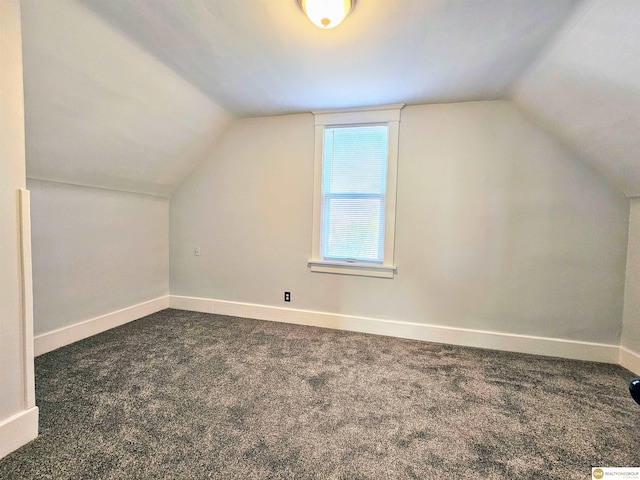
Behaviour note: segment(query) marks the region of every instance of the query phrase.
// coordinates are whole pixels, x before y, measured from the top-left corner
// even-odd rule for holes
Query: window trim
[[[405,104],[396,104],[383,106],[353,109],[314,111],[315,123],[314,182],[313,216],[312,257],[307,264],[312,272],[328,273],[386,278],[393,278],[397,271],[394,261],[397,175],[400,111]],[[326,127],[354,127],[372,124],[388,124],[388,140],[387,181],[385,199],[384,251],[382,264],[353,262],[327,261],[322,258],[320,250],[322,200],[322,179],[324,131]]]

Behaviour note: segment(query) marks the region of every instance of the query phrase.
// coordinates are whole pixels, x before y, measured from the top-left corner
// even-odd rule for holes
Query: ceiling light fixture
[[[341,23],[349,14],[355,6],[356,0],[296,0],[311,22],[323,29],[330,29],[335,27]]]

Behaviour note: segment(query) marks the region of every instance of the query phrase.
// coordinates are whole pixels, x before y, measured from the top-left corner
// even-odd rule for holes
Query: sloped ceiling
[[[580,153],[628,196],[640,196],[640,3],[636,0],[597,0],[588,2],[579,9],[552,46],[525,76],[514,92],[514,99]]]
[[[141,48],[124,38],[78,3],[66,1],[22,1],[27,177],[167,196],[199,160],[231,119],[230,115],[207,96]]]
[[[360,0],[350,17],[335,30],[323,31],[312,25],[292,0],[76,0],[56,1],[22,0],[28,177],[165,195],[169,195],[234,117],[284,114],[319,109],[399,103],[415,104],[511,98],[564,140],[629,195],[640,195],[640,159],[636,159],[640,140],[640,32],[638,0]]]

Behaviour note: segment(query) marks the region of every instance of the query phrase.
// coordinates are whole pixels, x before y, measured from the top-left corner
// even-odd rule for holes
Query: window
[[[314,222],[312,256],[309,265],[312,271],[393,278],[395,271],[393,259],[395,230],[396,177],[399,121],[402,104],[373,109],[326,112],[315,112],[316,134],[314,203]]]

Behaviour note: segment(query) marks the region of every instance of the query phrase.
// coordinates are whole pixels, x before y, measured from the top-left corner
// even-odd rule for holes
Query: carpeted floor
[[[167,310],[36,358],[37,398],[42,423],[39,438],[0,461],[0,479],[393,479],[588,479],[591,466],[640,466],[640,408],[629,396],[627,385],[633,374],[617,366],[458,347],[353,333],[172,310]]]

